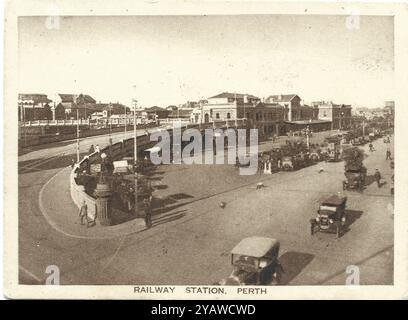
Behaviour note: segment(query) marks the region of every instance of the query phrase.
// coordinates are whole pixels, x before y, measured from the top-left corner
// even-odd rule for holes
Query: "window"
[[[216,119],[219,119],[220,117],[219,113],[216,113]]]
[[[227,113],[227,119],[230,119],[231,118],[231,114],[229,113]]]

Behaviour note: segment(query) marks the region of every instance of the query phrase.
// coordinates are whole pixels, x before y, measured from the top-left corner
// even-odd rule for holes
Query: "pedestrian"
[[[94,145],[92,143],[89,150],[89,154],[93,154],[95,151]]]
[[[145,221],[145,226],[148,228],[152,227],[151,212],[151,196],[150,198],[146,198],[143,200],[144,206],[144,211],[145,215],[144,219]]]
[[[381,175],[378,169],[376,169],[375,172],[374,177],[377,183],[378,188],[382,187],[381,186]]]
[[[83,225],[85,225],[84,221],[85,219],[88,225],[87,205],[84,199],[81,206],[81,207],[79,211],[80,224]]]
[[[369,145],[369,151],[372,152],[374,151],[373,145],[371,142]]]
[[[260,156],[258,162],[258,171],[259,175],[262,175],[262,173],[264,170],[264,162],[262,158],[262,156]]]
[[[95,148],[95,152],[99,152],[98,153],[100,152],[100,148],[98,144],[96,144]]]
[[[386,152],[386,160],[392,160],[391,157],[391,152],[389,148],[388,148]]]

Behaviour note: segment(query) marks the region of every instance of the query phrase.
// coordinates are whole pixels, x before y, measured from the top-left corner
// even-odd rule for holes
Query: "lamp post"
[[[342,128],[342,118],[344,114],[344,112],[340,112],[339,123],[339,130],[343,129]]]
[[[307,148],[309,151],[309,138],[310,130],[308,125],[306,129],[306,134]]]
[[[79,136],[79,111],[77,108],[77,141],[76,145],[77,149],[76,152],[77,150],[77,163],[79,163],[80,159],[80,154],[79,150],[80,146],[79,143],[80,145]]]
[[[110,102],[109,105],[109,110],[108,108],[109,115],[108,119],[109,123],[109,144],[112,145],[112,139],[111,132],[112,134],[111,130],[112,132],[111,128],[112,129],[111,123],[112,125],[111,118],[111,110],[112,106]]]
[[[112,193],[109,184],[105,181],[104,172],[106,168],[105,165],[105,160],[107,156],[104,152],[100,155],[101,157],[101,165],[100,178],[95,190],[95,196],[97,197],[96,202],[96,206],[97,216],[99,220],[101,225],[106,226],[111,225],[112,221],[110,216],[111,208],[111,197]]]
[[[137,199],[137,194],[138,190],[137,188],[138,184],[137,159],[137,132],[136,117],[136,113],[137,101],[138,100],[134,99],[134,112],[133,116],[134,122],[134,198],[135,196],[134,201],[135,202],[134,209],[134,214],[137,215],[137,206],[138,208]]]
[[[124,136],[124,140],[126,139],[127,129],[127,108],[128,107],[124,106],[125,110],[125,121]]]

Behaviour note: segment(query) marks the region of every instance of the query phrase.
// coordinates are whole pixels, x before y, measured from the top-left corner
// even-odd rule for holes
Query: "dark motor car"
[[[311,226],[311,236],[315,233],[317,226],[317,231],[330,232],[335,232],[338,238],[340,236],[342,228],[346,221],[346,215],[345,211],[347,199],[347,197],[343,197],[336,195],[332,195],[320,204],[319,208],[317,212],[317,217],[310,220]]]

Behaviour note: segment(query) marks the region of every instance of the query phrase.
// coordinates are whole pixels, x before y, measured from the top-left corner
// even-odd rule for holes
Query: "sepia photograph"
[[[18,265],[17,286],[26,286],[33,290],[43,286],[127,286],[135,298],[152,298],[175,294],[202,294],[206,297],[228,296],[231,291],[242,298],[266,296],[276,288],[311,286],[323,288],[354,286],[395,286],[394,168],[400,156],[395,147],[395,19],[393,15],[361,14],[358,7],[349,5],[339,14],[309,14],[307,5],[301,14],[263,12],[238,14],[225,10],[216,14],[64,14],[53,4],[43,15],[19,15],[16,19],[16,64],[12,76],[16,94],[10,96],[5,115],[13,114],[14,145],[17,161],[15,212],[5,212],[16,217],[15,253]]]

